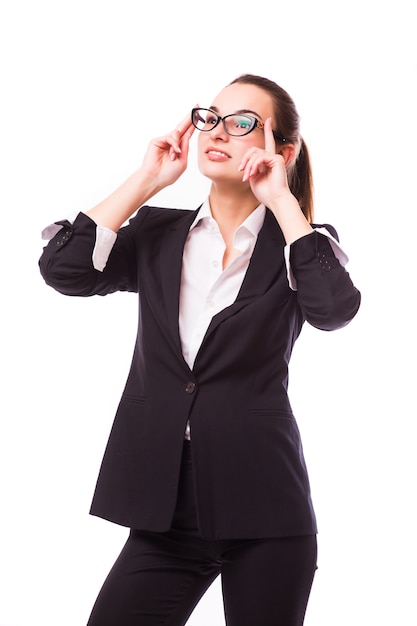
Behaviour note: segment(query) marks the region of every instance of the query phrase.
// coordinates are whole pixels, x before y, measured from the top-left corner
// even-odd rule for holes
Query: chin
[[[198,166],[200,171],[202,175],[210,179],[214,182],[219,181],[228,181],[232,182],[234,178],[235,179],[239,179],[231,171],[230,164],[226,162],[222,162],[210,161],[204,155],[204,158],[199,160]]]

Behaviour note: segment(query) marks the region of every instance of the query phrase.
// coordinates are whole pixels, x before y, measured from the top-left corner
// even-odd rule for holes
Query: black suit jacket
[[[326,237],[316,232],[297,240],[291,247],[291,264],[299,291],[289,289],[283,252],[285,243],[281,229],[272,213],[268,209],[243,284],[234,303],[213,317],[191,371],[182,355],[178,326],[179,294],[183,246],[196,212],[143,206],[127,227],[122,227],[103,273],[91,266],[96,226],[86,215],[80,214],[72,225],[64,221],[62,230],[47,244],[40,260],[40,269],[47,283],[64,294],[80,296],[103,295],[119,290],[139,292],[139,323],[133,359],[103,459],[90,513],[129,527],[165,532],[170,526],[176,501],[185,426],[190,420],[197,509],[201,535],[206,538],[248,538],[313,534],[317,529],[299,431],[287,395],[288,366],[293,345],[305,320],[320,329],[332,330],[346,325],[358,311],[360,296],[345,269],[338,262]]]

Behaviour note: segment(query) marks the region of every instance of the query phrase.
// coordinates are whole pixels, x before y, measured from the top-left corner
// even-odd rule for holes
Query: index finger
[[[264,126],[265,146],[265,150],[274,154],[276,153],[276,145],[274,136],[272,130],[272,118],[270,117],[266,119]]]
[[[181,136],[190,129],[190,127],[194,128],[193,123],[192,125],[191,113],[190,113],[176,126],[175,130],[178,131]]]

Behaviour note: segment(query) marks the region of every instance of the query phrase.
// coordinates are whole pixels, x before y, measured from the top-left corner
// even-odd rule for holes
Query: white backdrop
[[[415,492],[415,292],[417,52],[411,1],[359,0],[343,3],[327,1],[192,1],[5,0],[0,8],[1,110],[1,318],[0,527],[0,626],[84,626],[97,593],[126,536],[126,530],[87,515],[101,458],[130,362],[136,323],[136,296],[124,294],[92,299],[64,298],[45,285],[36,267],[43,245],[39,231],[50,222],[91,207],[111,191],[138,166],[149,139],[173,128],[197,102],[206,107],[225,84],[243,72],[259,73],[275,80],[292,94],[301,113],[303,134],[312,153],[316,187],[316,220],[334,224],[351,259],[348,268],[363,297],[362,309],[350,326],[333,334],[305,327],[294,352],[290,382],[292,402],[303,437],[319,525],[319,564],[305,626],[368,626],[376,624],[414,624],[416,538]],[[179,182],[154,200],[162,205],[195,208],[209,189],[193,162]],[[220,583],[216,581],[189,620],[189,626],[223,625]]]

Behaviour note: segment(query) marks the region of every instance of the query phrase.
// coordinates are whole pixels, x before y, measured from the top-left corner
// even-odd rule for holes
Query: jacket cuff
[[[95,244],[92,255],[92,262],[95,269],[102,272],[106,265],[109,256],[118,235],[106,227],[95,225],[96,229],[96,235]],[[81,212],[66,220],[62,220],[49,225],[42,230],[41,234],[42,240],[51,240],[62,230],[61,236],[57,238],[57,245],[63,245],[71,238],[74,224],[87,220],[91,223],[96,224],[85,214]]]
[[[307,263],[310,263],[317,259],[324,270],[328,270],[332,268],[336,262],[343,266],[347,264],[349,258],[340,245],[338,241],[329,231],[326,227],[322,226],[314,227],[314,231],[289,244],[284,247],[284,254],[287,270],[287,277],[290,288],[295,291],[297,290],[297,281],[293,271],[297,268]]]

